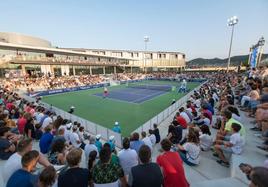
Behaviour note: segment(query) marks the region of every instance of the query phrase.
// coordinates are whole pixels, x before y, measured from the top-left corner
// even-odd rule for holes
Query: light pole
[[[227,74],[229,71],[230,61],[231,53],[232,43],[233,39],[234,27],[238,22],[238,18],[235,16],[234,16],[229,19],[228,20],[228,26],[231,26],[232,28],[231,38],[229,50],[228,59],[227,70]]]
[[[147,48],[147,44],[149,41],[149,37],[148,36],[144,36],[144,41],[145,45],[144,48],[145,46],[144,51],[144,71],[146,74],[146,56]]]
[[[259,39],[259,40],[257,45],[261,48],[260,49],[257,61],[257,67],[258,67],[261,61],[262,51],[263,53],[263,47],[265,43],[265,40],[263,36]]]

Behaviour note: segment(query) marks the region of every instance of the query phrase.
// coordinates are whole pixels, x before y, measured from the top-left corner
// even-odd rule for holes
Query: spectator
[[[66,143],[65,136],[64,138],[65,129],[63,128],[59,128],[58,131],[57,135],[55,135],[52,141],[52,143],[58,140],[63,141],[65,143]]]
[[[212,136],[211,138],[211,133],[209,127],[207,125],[203,125],[200,127],[201,133],[200,137],[199,135],[200,142],[200,146],[202,151],[209,151],[213,143]]]
[[[99,153],[102,148],[102,144],[100,140],[101,136],[102,135],[98,134],[96,136],[96,140],[95,144],[98,149],[98,151]]]
[[[184,118],[187,124],[189,124],[191,121],[191,119],[185,111],[184,107],[181,107],[179,110],[180,116]]]
[[[35,138],[36,140],[40,140],[43,134],[43,131],[41,130],[41,126],[38,122],[36,125],[35,123]]]
[[[126,179],[124,175],[124,172],[120,165],[112,163],[111,160],[111,150],[106,148],[103,148],[100,152],[100,162],[98,163],[94,166],[92,175],[94,184],[106,184],[112,186],[118,186],[118,182],[120,179],[121,185],[122,187],[126,187],[127,185]]]
[[[9,139],[10,134],[11,136],[10,128],[8,127],[1,127],[0,130],[0,159],[5,160],[6,160],[16,151],[16,147],[15,147],[14,143],[12,143]]]
[[[248,186],[253,187],[267,187],[268,185],[268,169],[263,167],[254,167],[251,171],[250,175],[251,181],[250,185]]]
[[[129,186],[134,187],[145,187],[149,186],[156,187],[161,187],[163,184],[163,175],[162,175],[160,167],[155,163],[151,163],[151,148],[146,145],[142,145],[139,151],[139,156],[140,164],[131,168],[131,171],[129,177]]]
[[[34,119],[31,117],[30,116],[27,120],[27,122],[25,126],[24,131],[25,135],[29,138],[31,138],[35,139],[36,137],[34,123]]]
[[[156,136],[154,135],[154,131],[151,129],[149,129],[149,137],[153,146],[156,144]]]
[[[76,148],[79,148],[84,149],[85,145],[83,142],[81,142],[77,133],[77,126],[73,126],[73,131],[70,135],[70,141],[72,145]]]
[[[176,152],[172,152],[170,151],[172,144],[168,139],[163,139],[161,142],[161,146],[164,151],[164,153],[163,154],[158,156],[156,161],[157,163],[162,169],[163,174],[164,178],[164,186],[171,187],[177,187],[179,183],[180,187],[189,187],[189,185],[186,179],[184,172],[183,163],[178,153]]]
[[[20,141],[19,142],[17,146],[17,152],[12,155],[7,161],[4,166],[3,173],[3,178],[4,182],[7,182],[11,175],[16,171],[22,168],[21,162],[22,156],[29,152],[30,151],[32,151],[32,139],[28,138],[25,138]],[[39,158],[38,163],[43,166],[46,167],[50,165],[49,161],[41,154],[39,152]]]
[[[112,134],[112,136],[110,136],[108,141],[105,143],[108,143],[110,146],[112,152],[116,151],[115,150],[115,138]]]
[[[118,164],[119,166],[119,159],[117,155],[115,154],[115,150],[111,152],[111,163]],[[103,150],[105,148],[106,149],[110,149],[111,151],[111,145],[109,143],[105,143],[103,146]]]
[[[39,144],[40,152],[44,154],[48,153],[51,147],[52,139],[53,141],[52,129],[52,125],[47,125],[49,126],[46,126],[44,130],[45,132],[42,136],[39,142]]]
[[[231,127],[232,127],[232,134],[230,137],[230,141],[226,141],[218,142],[217,146],[216,144],[215,146],[215,150],[217,154],[213,154],[216,156],[219,156],[220,160],[217,160],[218,163],[224,166],[229,166],[229,162],[226,158],[224,154],[224,152],[227,153],[241,154],[243,145],[243,141],[239,132],[241,128],[241,127],[239,124],[235,123],[233,123]]]
[[[153,124],[154,129],[153,132],[156,138],[156,143],[159,143],[161,138],[160,137],[159,128],[158,130],[157,124]]]
[[[115,122],[114,127],[112,129],[114,132],[121,133],[121,129],[118,122]]]
[[[69,167],[70,168],[58,177],[58,187],[87,187],[92,184],[91,182],[89,170],[84,168],[80,168],[79,165],[81,161],[82,154],[82,150],[79,148],[74,148],[68,153],[66,159]]]
[[[144,130],[141,134],[142,138],[142,142],[143,141],[145,145],[149,146],[152,152],[153,148],[152,143],[149,137],[145,135],[147,134],[146,133]]]
[[[123,141],[123,149],[118,153],[119,161],[119,162],[122,167],[124,171],[125,175],[129,175],[130,171],[132,167],[137,165],[138,163],[138,156],[135,150],[131,149],[130,148],[130,142],[129,138],[124,138]]]
[[[51,149],[48,155],[48,159],[51,164],[56,165],[64,165],[66,161],[66,149],[65,144],[64,142],[60,140],[58,140],[54,141],[51,145]]]
[[[13,173],[9,179],[6,186],[9,187],[19,187],[17,186],[24,187],[33,187],[37,185],[38,177],[32,174],[31,173],[36,166],[37,162],[39,158],[39,152],[34,150],[32,151],[30,151],[24,155],[22,157],[21,161],[22,169],[20,169]]]
[[[91,151],[88,157],[88,169],[90,172],[91,173],[92,173],[93,167],[94,167],[96,163],[97,151],[93,150],[94,151]]]
[[[20,134],[24,134],[24,129],[27,122],[27,117],[26,116],[30,114],[26,113],[25,114],[21,112],[19,118],[17,122],[18,130]]]
[[[99,157],[98,149],[95,144],[95,140],[96,140],[94,136],[90,136],[89,142],[90,143],[86,145],[84,150],[85,154],[85,158],[87,159],[89,157],[90,153],[90,152],[95,151],[97,152],[97,157]]]
[[[144,146],[144,142],[140,140],[139,139],[139,134],[136,132],[135,131],[132,135],[130,143],[130,148],[133,149],[138,153],[139,149],[143,144]]]
[[[187,142],[181,146],[182,145],[178,145],[179,151],[181,158],[187,165],[191,166],[195,166],[199,164],[200,158],[199,159],[200,154],[199,137],[199,132],[194,128],[190,128],[189,131],[187,139]]]
[[[41,173],[39,176],[38,185],[38,187],[52,187],[53,185],[56,181],[57,176],[56,171],[53,166],[48,166],[50,167],[45,168]]]
[[[187,129],[187,121],[181,116],[179,112],[177,112],[175,118],[175,119],[178,123],[183,129]]]

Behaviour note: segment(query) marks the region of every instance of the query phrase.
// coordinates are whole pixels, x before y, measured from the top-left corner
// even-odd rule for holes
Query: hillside
[[[222,59],[218,58],[208,59],[201,58],[198,58],[191,60],[186,63],[188,67],[197,66],[227,66],[227,64],[228,58]],[[243,63],[247,63],[248,61],[248,55],[243,55],[239,56],[235,56],[231,57],[231,65],[235,65],[236,66],[241,64],[241,62]],[[268,54],[263,54],[262,57],[262,59],[268,58]]]

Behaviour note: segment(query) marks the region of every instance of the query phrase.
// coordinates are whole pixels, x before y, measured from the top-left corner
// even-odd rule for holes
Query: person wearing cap
[[[102,144],[100,140],[101,136],[102,135],[98,134],[97,133],[96,138],[95,144],[98,150],[99,153],[102,148]]]
[[[115,149],[115,137],[114,136],[110,136],[108,141],[106,142],[109,144],[110,144],[111,149],[112,153]]]
[[[121,133],[121,129],[118,122],[115,122],[114,127],[112,129],[114,132]]]

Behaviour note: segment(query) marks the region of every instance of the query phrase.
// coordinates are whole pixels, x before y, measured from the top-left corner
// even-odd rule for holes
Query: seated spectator
[[[241,126],[240,125],[236,123],[232,123],[231,129],[232,127],[232,134],[230,137],[230,141],[226,141],[218,142],[218,143],[215,147],[216,154],[213,155],[217,156],[221,159],[216,161],[220,164],[228,167],[229,166],[229,162],[226,158],[224,154],[225,153],[241,154],[243,145],[243,141],[239,132],[241,128]]]
[[[155,187],[161,187],[163,184],[163,176],[160,167],[156,163],[152,163],[151,160],[151,148],[146,145],[142,145],[139,151],[139,156],[140,164],[131,168],[131,171],[129,176],[129,180],[128,182],[130,187],[146,187],[150,186]]]
[[[64,142],[60,140],[58,140],[54,141],[51,145],[51,150],[49,151],[48,158],[49,162],[54,165],[64,165],[66,161],[66,149],[65,144]]]
[[[108,143],[110,146],[112,152],[116,151],[115,150],[115,137],[114,136],[110,136],[108,141],[105,143]]]
[[[251,170],[250,175],[251,182],[249,186],[252,187],[264,187],[268,186],[268,169],[263,167],[255,167]]]
[[[129,138],[124,138],[123,141],[123,149],[118,153],[119,161],[119,162],[122,167],[124,171],[125,175],[129,175],[130,171],[132,167],[137,165],[138,163],[138,156],[135,150],[131,149],[130,148],[130,142]]]
[[[160,136],[159,129],[157,128],[157,124],[153,124],[154,129],[153,132],[156,138],[156,143],[159,143],[161,139]]]
[[[164,178],[164,186],[171,187],[178,187],[178,183],[181,187],[188,187],[190,186],[186,179],[183,166],[183,163],[178,153],[176,152],[172,152],[170,151],[172,144],[168,139],[163,139],[161,142],[161,146],[164,151],[164,153],[158,156],[156,161],[159,166],[161,167]]]
[[[144,142],[140,140],[139,139],[139,133],[135,132],[132,134],[132,136],[130,142],[130,148],[133,149],[138,153],[139,149],[143,144],[144,146]]]
[[[95,144],[95,140],[96,140],[94,136],[90,136],[89,143],[90,144],[86,144],[84,151],[85,152],[85,156],[86,160],[88,158],[91,151],[96,151],[97,153],[97,157],[99,157],[98,149]]]
[[[209,151],[212,145],[213,145],[213,141],[211,135],[211,133],[209,127],[207,125],[203,125],[200,127],[201,133],[200,137],[199,135],[200,142],[200,146],[202,151]]]
[[[145,145],[149,146],[151,150],[151,152],[153,148],[152,143],[149,137],[145,135],[147,134],[146,133],[144,130],[141,134],[142,138],[142,142],[143,141]]]
[[[186,112],[184,108],[185,107],[181,107],[179,110],[180,116],[184,118],[187,124],[189,124],[191,121],[192,116],[189,116]]]
[[[43,132],[41,128],[41,125],[37,123],[36,125],[35,123],[35,138],[36,140],[40,140],[43,134]]]
[[[38,177],[37,176],[32,174],[31,172],[35,169],[37,162],[39,158],[39,152],[34,150],[32,151],[30,151],[22,156],[21,162],[22,168],[13,173],[9,179],[6,186],[9,187],[19,187],[17,186],[24,187],[32,187],[36,186],[38,181]]]
[[[77,126],[74,125],[73,127],[73,131],[70,135],[70,141],[72,145],[76,148],[79,148],[84,149],[85,145],[84,143],[80,141],[77,131]]]
[[[64,135],[65,129],[64,128],[60,128],[59,127],[58,132],[53,138],[52,143],[55,141],[59,140],[64,142],[65,144],[66,142]]]
[[[44,154],[48,153],[51,147],[52,139],[53,141],[52,129],[52,125],[49,125],[45,127],[44,132],[44,133],[41,138],[39,142],[39,144],[40,152]]]
[[[17,146],[17,152],[12,155],[9,158],[4,165],[4,168],[2,173],[4,182],[6,183],[12,174],[16,171],[22,168],[21,161],[22,156],[29,152],[30,151],[32,151],[32,145],[33,147],[32,140],[33,139],[25,138],[21,140],[20,140]],[[50,165],[49,161],[43,155],[39,153],[39,158],[38,163],[43,166],[46,167]]]
[[[116,151],[115,150],[111,152],[111,163],[118,164],[119,166],[119,159],[117,155],[116,156]],[[105,143],[103,146],[103,150],[105,148],[106,149],[110,149],[111,151],[111,147],[109,143]]]
[[[17,123],[18,130],[20,134],[24,134],[24,129],[27,122],[26,116],[30,114],[29,113],[25,113],[21,112],[18,120]]]
[[[96,140],[95,144],[98,149],[98,151],[99,153],[102,148],[102,144],[100,140],[101,136],[102,135],[98,134],[96,136]]]
[[[187,122],[184,118],[184,117],[181,116],[179,112],[177,112],[175,118],[174,116],[175,119],[178,123],[183,129],[187,129]]]
[[[167,139],[168,139],[174,144],[179,144],[183,139],[183,129],[180,125],[179,126],[177,121],[173,121],[171,125],[169,126],[168,131]]]
[[[43,170],[39,176],[38,185],[38,187],[51,187],[55,184],[57,176],[56,171],[53,166],[49,166]]]
[[[127,185],[126,178],[124,174],[124,172],[120,165],[112,163],[111,160],[111,150],[106,148],[103,148],[100,152],[100,162],[95,165],[93,169],[92,176],[94,184],[94,186],[97,186],[97,184],[106,184],[112,186],[112,185],[117,186],[118,186],[119,179],[122,187],[126,187]]]
[[[199,155],[200,157],[200,150],[199,141],[200,143],[199,136],[199,132],[194,128],[190,128],[189,131],[187,139],[187,142],[181,146],[182,145],[178,145],[179,151],[181,158],[187,165],[191,166],[195,166],[199,164],[200,160]]]
[[[154,131],[151,129],[149,129],[149,137],[151,141],[153,147],[156,143],[156,136],[154,135]]]
[[[34,124],[34,120],[31,116],[28,120],[27,118],[27,122],[25,126],[24,131],[25,135],[29,138],[31,138],[35,139],[36,137],[35,129]]]
[[[10,135],[12,135],[11,131],[10,133],[10,128],[8,127],[1,127],[0,130],[0,159],[5,160],[7,160],[14,152],[15,154],[16,148],[13,142],[9,140]]]
[[[63,173],[59,175],[58,180],[58,187],[87,187],[92,184],[91,182],[89,170],[84,168],[80,168],[79,165],[81,161],[82,154],[82,150],[79,148],[74,148],[68,153],[66,158],[69,168],[68,170]]]
[[[88,169],[90,173],[92,173],[93,167],[96,165],[97,151],[93,150],[94,151],[91,151],[88,157]]]

